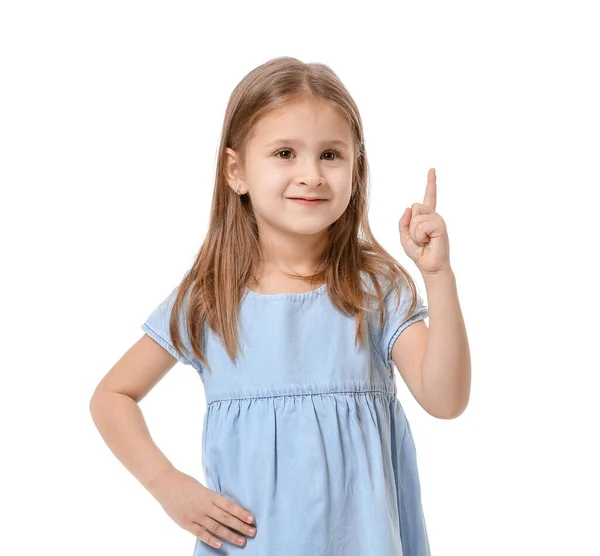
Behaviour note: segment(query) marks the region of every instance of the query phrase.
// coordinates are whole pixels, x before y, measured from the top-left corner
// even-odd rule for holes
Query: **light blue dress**
[[[207,487],[254,513],[257,534],[240,547],[222,538],[223,546],[219,550],[196,538],[193,556],[240,553],[249,556],[429,556],[430,550],[422,503],[415,445],[408,420],[397,397],[396,379],[391,353],[394,341],[408,325],[428,317],[428,311],[419,295],[416,315],[407,321],[405,317],[411,299],[403,292],[399,310],[395,312],[393,291],[385,296],[385,327],[377,329],[378,313],[368,313],[369,340],[365,349],[355,347],[355,320],[334,309],[324,285],[306,293],[265,295],[247,289],[240,308],[240,343],[243,351],[234,365],[216,336],[205,326],[206,357],[212,369],[204,368],[188,348],[184,359],[173,350],[168,330],[169,317],[177,288],[150,314],[141,329],[181,362],[195,368],[203,382],[207,403],[203,426],[202,463]],[[187,331],[180,329],[187,348]]]

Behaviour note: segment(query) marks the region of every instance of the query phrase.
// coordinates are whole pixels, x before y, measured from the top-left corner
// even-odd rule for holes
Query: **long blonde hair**
[[[347,208],[340,218],[330,226],[328,246],[315,273],[311,275],[287,274],[291,277],[326,283],[331,302],[340,311],[356,319],[355,345],[364,346],[367,332],[364,320],[365,297],[376,298],[380,306],[379,328],[383,325],[383,292],[378,276],[396,289],[398,301],[400,296],[399,286],[405,286],[411,290],[412,301],[407,316],[411,316],[416,307],[416,287],[408,272],[374,238],[368,222],[368,164],[364,142],[362,121],[356,104],[336,74],[326,65],[319,63],[304,63],[294,57],[279,57],[270,60],[249,72],[232,92],[225,113],[219,149],[208,232],[191,268],[182,279],[171,313],[169,331],[175,349],[181,354],[183,344],[180,335],[178,317],[181,307],[185,305],[185,321],[193,355],[206,367],[210,367],[204,355],[204,325],[208,325],[220,339],[232,361],[236,361],[238,350],[238,319],[240,303],[261,259],[257,224],[250,200],[247,195],[238,196],[225,180],[225,147],[230,148],[241,154],[242,167],[248,140],[259,118],[305,96],[313,95],[328,102],[346,118],[353,132],[355,157],[353,168],[351,197]],[[365,273],[370,277],[375,293],[364,291],[361,273]]]

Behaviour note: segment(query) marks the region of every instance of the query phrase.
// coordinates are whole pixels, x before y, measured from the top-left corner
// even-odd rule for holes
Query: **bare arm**
[[[152,440],[139,405],[140,400],[176,365],[177,359],[149,335],[144,334],[111,369],[98,385],[90,401],[90,411],[94,422],[106,444],[119,460],[155,498],[175,523],[207,544],[216,548],[223,545],[217,536],[232,543],[239,539],[245,544],[245,537],[238,534],[256,535],[256,527],[249,526],[254,520],[248,509],[208,488],[192,477],[176,469]]]
[[[429,331],[422,364],[421,394],[427,406],[434,409],[436,414],[446,415],[450,419],[460,415],[468,405],[471,386],[471,366],[470,353],[466,329],[458,297],[455,276],[451,271],[434,278],[425,277],[430,321]]]
[[[90,410],[93,421],[105,442],[116,457],[138,480],[146,489],[152,492],[159,478],[174,467],[153,441],[138,403],[178,361],[152,339],[144,335],[117,363],[107,374],[97,387],[90,401]]]

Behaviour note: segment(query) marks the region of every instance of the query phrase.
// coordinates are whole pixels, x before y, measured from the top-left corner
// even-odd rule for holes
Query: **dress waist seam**
[[[293,398],[311,396],[334,395],[336,394],[349,395],[378,394],[382,394],[389,397],[395,397],[397,393],[384,390],[376,389],[372,389],[370,390],[326,391],[307,393],[285,394],[281,394],[258,396],[245,396],[213,399],[207,403],[207,407],[218,402],[252,400],[291,397]]]

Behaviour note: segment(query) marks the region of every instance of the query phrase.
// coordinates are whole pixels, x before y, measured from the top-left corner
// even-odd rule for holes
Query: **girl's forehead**
[[[272,110],[266,113],[256,122],[263,127],[267,127],[270,125],[280,125],[289,122],[304,121],[308,118],[315,120],[323,119],[335,121],[339,119],[344,120],[339,111],[325,101],[305,101],[305,102],[289,104]]]
[[[253,142],[264,144],[275,142],[281,139],[297,140],[301,143],[303,136],[320,135],[324,140],[348,142],[351,138],[351,128],[345,118],[330,106],[324,106],[316,108],[300,108],[295,106],[288,109],[278,109],[263,116],[254,124],[251,136]]]

